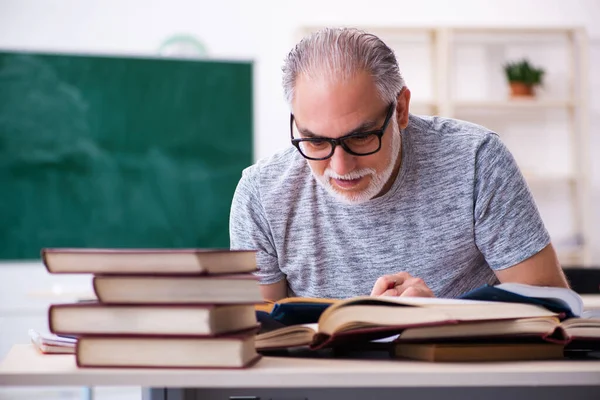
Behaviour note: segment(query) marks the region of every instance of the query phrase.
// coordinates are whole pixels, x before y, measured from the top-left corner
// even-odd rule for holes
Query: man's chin
[[[352,190],[344,189],[339,187],[334,184],[327,184],[325,186],[327,190],[333,197],[342,202],[348,204],[361,204],[369,201],[372,197],[366,189],[360,190]]]
[[[325,188],[328,193],[337,200],[346,204],[352,204],[354,205],[364,203],[371,199],[374,195],[369,194],[369,189],[372,184],[372,176],[368,175],[361,177],[356,184],[352,185],[336,184],[337,180],[330,177],[326,177],[322,175],[319,176],[313,173],[313,175],[323,188]]]

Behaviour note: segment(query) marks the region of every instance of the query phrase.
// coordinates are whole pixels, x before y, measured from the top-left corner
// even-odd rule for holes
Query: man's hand
[[[402,296],[425,297],[435,297],[431,290],[421,278],[412,277],[409,273],[401,272],[396,274],[383,276],[377,279],[370,296]]]

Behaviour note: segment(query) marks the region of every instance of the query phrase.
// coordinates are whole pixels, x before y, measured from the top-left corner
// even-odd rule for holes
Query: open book
[[[517,283],[505,283],[494,286],[486,285],[462,295],[460,299],[500,302],[509,303],[521,303],[539,305],[560,314],[561,319],[573,317],[600,318],[600,310],[583,310],[583,302],[579,294],[567,288],[535,286]],[[321,315],[330,305],[345,301],[340,299],[332,299],[292,297],[282,299],[275,302],[270,301],[257,305],[257,311],[267,314],[282,326],[302,324],[316,323]]]
[[[263,332],[256,336],[256,347],[260,350],[265,350],[307,345],[314,349],[347,342],[370,340],[387,337],[409,328],[443,325],[451,325],[463,322],[511,320],[523,318],[556,318],[558,314],[541,306],[529,304],[516,304],[470,300],[405,297],[377,297],[363,296],[336,302],[328,306],[321,314],[316,325],[302,324],[283,327],[269,332]]]
[[[539,318],[527,318],[505,321],[487,321],[467,322],[453,325],[407,328],[399,336],[398,341],[416,341],[457,340],[489,338],[515,338],[538,337],[546,341],[566,344],[575,340],[589,341],[594,340],[600,340],[600,319],[582,318],[571,318],[561,322],[558,318],[550,317],[543,317]]]

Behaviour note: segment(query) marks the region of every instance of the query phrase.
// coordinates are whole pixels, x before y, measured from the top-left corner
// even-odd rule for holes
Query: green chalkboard
[[[252,118],[252,63],[154,58],[0,52],[0,259],[38,259],[42,247],[229,247],[228,222],[231,200],[243,168],[251,164],[253,159]]]

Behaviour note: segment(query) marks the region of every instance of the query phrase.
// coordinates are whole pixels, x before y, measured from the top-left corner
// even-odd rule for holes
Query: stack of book
[[[76,358],[78,367],[219,368],[243,368],[251,365],[261,357],[256,351],[254,341],[258,326],[254,305],[262,301],[258,282],[252,274],[256,269],[255,251],[214,250],[108,249],[55,249],[42,249],[42,259],[50,274],[91,274],[97,301],[51,305],[49,309],[49,331],[56,335],[77,337]]]
[[[394,297],[361,297],[339,300],[292,298],[283,300],[259,313],[259,317],[265,326],[272,325],[273,329],[261,332],[256,339],[256,348],[263,353],[299,347],[318,350],[328,347],[340,347],[353,350],[380,348],[390,352],[393,357],[433,361],[492,361],[546,359],[564,358],[566,350],[600,350],[600,315],[583,311],[583,304],[579,295],[570,289],[532,286],[511,283],[484,287],[467,294],[461,299]]]

